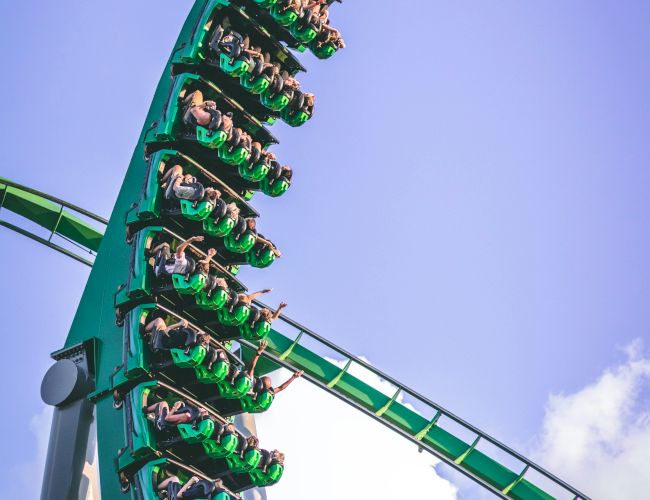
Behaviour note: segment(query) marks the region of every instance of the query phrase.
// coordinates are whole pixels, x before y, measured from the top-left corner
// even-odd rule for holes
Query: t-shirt
[[[181,258],[177,257],[178,256],[173,257],[165,263],[165,271],[170,274],[184,274],[188,271],[189,267],[189,263],[185,255]]]

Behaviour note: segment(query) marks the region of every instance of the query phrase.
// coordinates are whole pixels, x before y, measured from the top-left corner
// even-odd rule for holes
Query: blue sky
[[[357,354],[514,447],[525,451],[541,428],[549,395],[574,393],[599,378],[606,368],[625,362],[624,346],[649,336],[650,260],[649,170],[650,4],[643,2],[408,2],[347,2],[332,8],[332,21],[343,30],[348,47],[326,62],[307,54],[299,56],[308,70],[301,83],[317,96],[315,117],[299,130],[274,124],[278,158],[294,167],[295,183],[282,199],[255,198],[262,231],[282,248],[283,258],[267,270],[252,270],[243,275],[251,288],[274,286],[270,303],[289,302],[287,314]],[[4,97],[0,138],[4,159],[1,175],[50,193],[105,216],[110,212],[164,63],[191,3],[168,0],[106,3],[63,0],[59,2],[6,2],[0,5],[0,40],[4,70],[0,88]],[[85,267],[1,229],[0,259],[6,264],[0,298],[7,353],[0,390],[15,406],[4,422],[13,429],[4,444],[16,451],[0,460],[21,463],[31,459],[29,419],[43,408],[37,391],[51,352],[62,345],[88,273]],[[647,409],[647,390],[638,401]]]

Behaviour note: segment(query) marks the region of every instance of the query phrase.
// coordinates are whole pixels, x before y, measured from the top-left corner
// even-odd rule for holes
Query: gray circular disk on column
[[[50,367],[45,375],[41,385],[41,398],[46,404],[54,406],[59,406],[71,401],[85,384],[85,378],[80,368],[72,361],[68,359],[58,360],[52,367]]]

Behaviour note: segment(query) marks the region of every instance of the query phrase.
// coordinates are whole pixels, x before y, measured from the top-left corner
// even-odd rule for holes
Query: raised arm
[[[182,320],[167,327],[167,330],[172,330],[178,328],[184,328],[188,327],[188,323],[187,320],[183,319]]]
[[[303,369],[299,371],[294,373],[289,379],[279,386],[275,388],[274,392],[276,395],[280,392],[286,389],[292,382],[298,378],[300,378],[304,373]]]
[[[197,476],[194,476],[187,481],[179,491],[177,495],[180,499],[184,493],[192,486],[200,480]]]
[[[281,253],[271,241],[259,235],[257,237],[257,241],[267,245],[273,252],[276,256],[276,257],[280,257],[282,255]]]
[[[271,317],[271,321],[274,321],[279,317],[281,310],[287,306],[287,304],[283,302],[284,303],[280,303],[280,304],[273,315]]]
[[[252,377],[254,376],[254,371],[257,363],[261,355],[267,347],[268,343],[267,341],[261,341],[257,349],[256,353],[251,360],[248,366],[246,371],[249,376]]]
[[[154,330],[155,329],[162,330],[166,329],[166,325],[163,319],[161,318],[156,318],[145,325],[145,332],[150,332]]]
[[[248,294],[247,296],[251,301],[256,299],[258,297],[266,293],[268,293],[272,291],[272,289],[263,289],[265,290],[258,291],[251,294]]]
[[[184,255],[185,250],[188,246],[194,242],[200,242],[204,240],[204,236],[193,236],[181,243],[177,248],[175,252],[176,257],[181,259]]]
[[[218,252],[213,248],[209,248],[211,249],[208,249],[206,257],[205,257],[197,262],[199,264],[209,264],[212,258]]]

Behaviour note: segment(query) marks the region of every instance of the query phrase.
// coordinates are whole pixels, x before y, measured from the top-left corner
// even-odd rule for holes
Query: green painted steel
[[[414,391],[392,379],[375,368],[328,342],[286,316],[281,315],[278,321],[286,327],[298,332],[293,338],[273,328],[267,336],[269,343],[268,353],[258,365],[260,374],[285,366],[292,370],[304,370],[308,379],[329,392],[379,420],[415,443],[439,457],[447,463],[475,476],[482,483],[487,483],[491,490],[509,498],[534,499],[545,499],[554,498],[527,480],[523,474],[532,469],[549,476],[551,481],[575,497],[584,499],[588,497],[562,482],[533,463],[513,452],[493,438],[463,421],[438,405],[423,398]],[[362,366],[382,379],[390,381],[395,387],[395,392],[389,396],[349,373],[352,365]],[[521,470],[512,471],[476,448],[481,441],[492,444],[522,463]],[[300,342],[305,336],[322,343],[323,348],[333,349],[345,358],[342,366],[336,365],[301,345]],[[436,414],[436,421],[429,420],[399,401],[399,395],[410,395]],[[476,437],[469,442],[464,441],[445,428],[445,420],[459,424]],[[145,366],[147,362],[130,362],[134,368]],[[132,355],[139,359],[145,355],[142,349]],[[249,411],[256,410],[246,402]],[[37,206],[41,206],[46,199],[41,199]],[[78,244],[83,244],[84,240],[79,238]]]
[[[87,211],[64,201],[0,177],[0,210],[5,209],[22,217],[12,222],[0,219],[0,225],[7,227],[87,264],[91,265],[97,252],[105,230],[106,220]],[[49,233],[47,237],[39,236],[27,227],[20,227],[23,218],[42,227]],[[57,244],[56,236],[73,244],[64,246]],[[91,219],[94,223],[90,223],[79,216]]]

